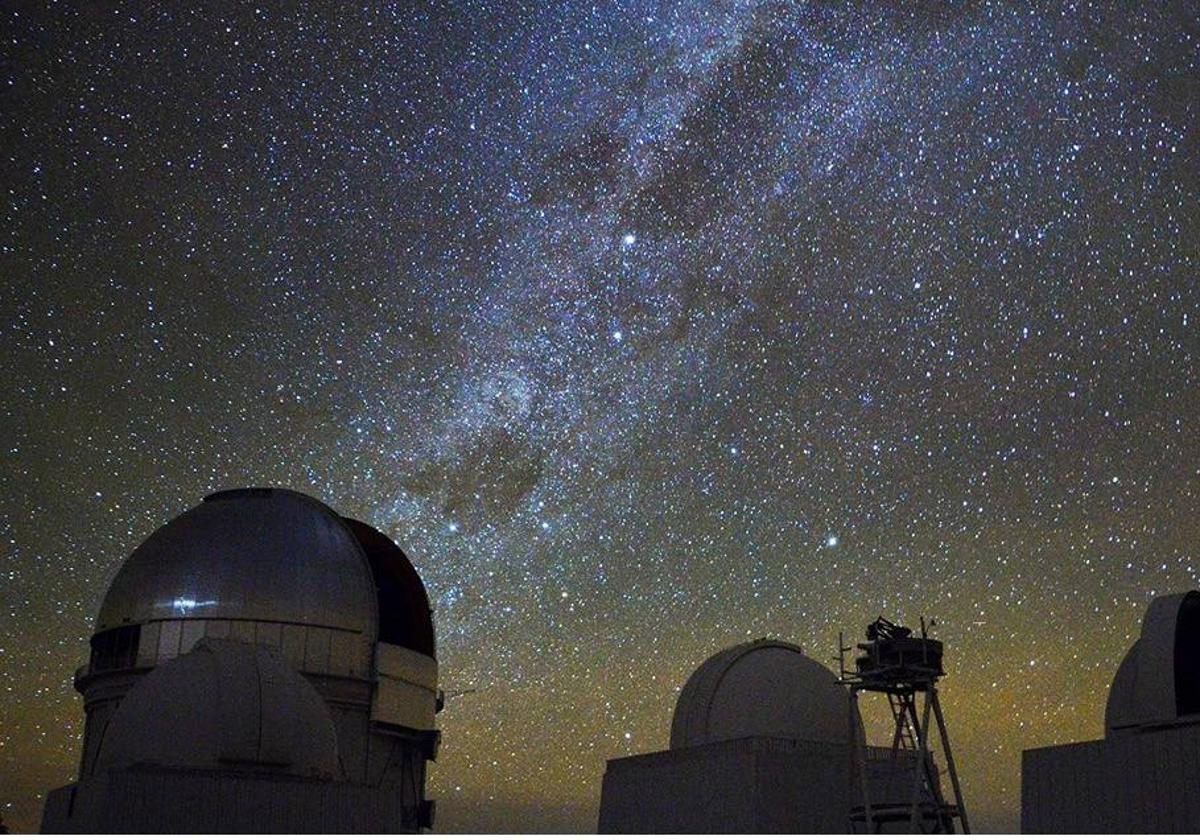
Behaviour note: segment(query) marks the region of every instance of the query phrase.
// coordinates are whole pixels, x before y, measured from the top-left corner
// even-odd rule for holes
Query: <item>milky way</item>
[[[442,829],[593,829],[604,759],[665,748],[673,700],[688,672],[719,647],[767,634],[794,640],[822,660],[879,612],[906,621],[933,615],[950,652],[944,698],[974,823],[995,830],[1016,828],[1020,749],[1099,736],[1108,682],[1153,594],[1195,586],[1200,516],[1199,176],[1200,8],[1196,4],[778,3],[705,2],[343,7],[323,15],[265,6],[7,11],[1,58],[4,481],[0,520],[7,548],[0,668],[0,812],[12,827],[35,828],[43,791],[72,777],[83,715],[71,684],[107,581],[142,537],[216,488],[250,484],[294,486],[386,531],[413,557],[436,603],[443,685],[452,693],[431,785]]]

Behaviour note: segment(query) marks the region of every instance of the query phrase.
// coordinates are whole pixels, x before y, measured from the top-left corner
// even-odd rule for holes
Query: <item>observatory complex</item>
[[[252,488],[218,492],[156,531],[131,554],[110,585],[98,615],[89,661],[74,676],[86,717],[78,781],[48,794],[41,830],[54,833],[353,833],[415,831],[433,824],[433,803],[425,799],[426,762],[434,759],[440,736],[434,725],[438,699],[434,628],[425,588],[411,563],[391,540],[368,525],[341,516],[313,498],[289,490]]]
[[[953,831],[962,804],[945,804],[928,739],[920,733],[929,729],[928,710],[921,730],[910,685],[904,682],[906,705],[892,707],[896,726],[889,746],[868,746],[856,700],[858,691],[884,690],[859,684],[860,677],[881,680],[884,670],[894,676],[914,662],[921,665],[927,684],[941,676],[941,644],[915,637],[898,647],[888,639],[869,635],[854,670],[839,676],[808,656],[795,644],[764,638],[721,651],[704,662],[688,679],[677,701],[667,751],[609,760],[603,781],[599,819],[600,833],[840,833],[890,830]]]
[[[299,492],[248,487],[218,492],[157,530],[135,549],[114,577],[98,612],[89,660],[74,675],[86,714],[78,779],[46,796],[43,833],[396,833],[433,827],[434,807],[425,797],[427,763],[436,757],[440,736],[434,718],[441,706],[432,613],[422,581],[405,554],[385,535]],[[788,642],[763,638],[720,651],[701,664],[680,690],[665,751],[610,760],[602,781],[600,833],[967,833],[969,825],[937,686],[944,673],[942,642],[879,617],[855,647],[840,645],[837,674]],[[1153,599],[1111,685],[1102,740],[1026,750],[1022,764],[1022,830],[1031,833],[1200,833],[1200,591]],[[891,714],[888,732],[873,744],[859,709],[872,698]]]
[[[1101,740],[1026,750],[1022,757],[1022,832],[1027,833],[1200,833],[1200,591],[1160,596],[1151,602],[1143,618],[1140,636],[1128,650],[1113,679],[1105,714],[1105,737]]]

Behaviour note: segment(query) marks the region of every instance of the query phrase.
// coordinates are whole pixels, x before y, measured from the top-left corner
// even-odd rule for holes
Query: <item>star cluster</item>
[[[997,831],[1016,828],[1022,748],[1099,736],[1107,685],[1152,595],[1196,586],[1200,532],[1200,191],[1200,28],[1195,4],[719,2],[467,3],[295,9],[288,5],[9,8],[0,62],[0,261],[4,366],[0,688],[0,811],[14,828],[36,828],[42,792],[72,777],[83,715],[71,686],[103,589],[128,552],[153,529],[219,487],[272,484],[307,491],[391,534],[417,563],[436,605],[443,684],[454,695],[439,719],[445,740],[431,782],[442,830],[593,829],[604,759],[665,748],[674,698],[692,668],[721,646],[768,634],[795,641],[823,660],[874,616],[935,617],[950,658],[943,697],[974,824]]]

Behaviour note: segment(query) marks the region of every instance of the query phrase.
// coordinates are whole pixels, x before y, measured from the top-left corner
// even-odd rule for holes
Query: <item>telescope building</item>
[[[676,704],[667,751],[608,760],[602,786],[598,828],[600,833],[849,833],[856,831],[855,811],[862,809],[864,792],[869,789],[877,819],[870,821],[871,830],[941,830],[942,824],[924,800],[940,796],[940,790],[927,790],[913,772],[926,766],[937,770],[925,744],[916,749],[894,742],[890,747],[867,746],[857,707],[839,677],[794,645],[779,640],[761,639],[722,650],[703,663],[686,682]],[[889,808],[905,817],[895,825],[881,818]]]
[[[74,676],[86,717],[78,781],[48,794],[41,830],[54,833],[352,833],[414,831],[433,825],[433,803],[425,799],[426,762],[435,758],[439,737],[434,718],[439,705],[433,620],[422,581],[404,553],[385,535],[299,492],[251,487],[216,493],[153,533],[127,559],[110,586],[99,611],[89,660]]]
[[[1154,598],[1144,615],[1140,636],[1128,650],[1114,677],[1105,711],[1105,737],[1100,740],[1026,750],[1022,755],[1022,833],[1200,833],[1200,592],[1192,591]]]

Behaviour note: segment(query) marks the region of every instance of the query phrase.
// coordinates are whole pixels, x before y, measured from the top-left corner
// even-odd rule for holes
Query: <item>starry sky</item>
[[[878,613],[909,622],[932,615],[949,654],[942,696],[974,825],[987,830],[1016,829],[1021,749],[1100,736],[1107,684],[1153,594],[1195,587],[1200,556],[1200,139],[1200,7],[1195,3],[771,2],[716,0],[460,3],[370,6],[9,4],[0,47],[0,340],[3,353],[0,628],[0,813],[12,828],[35,829],[44,791],[73,777],[83,712],[71,685],[107,582],[141,538],[215,489],[243,485],[292,486],[387,531],[414,559],[436,604],[443,686],[456,695],[439,718],[444,743],[429,784],[442,830],[593,830],[605,759],[666,748],[674,697],[695,665],[723,646],[768,634],[794,641],[822,660]]]

